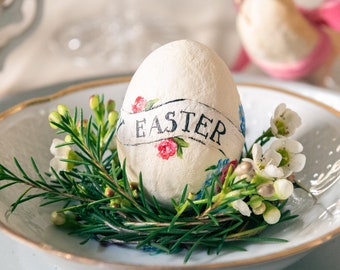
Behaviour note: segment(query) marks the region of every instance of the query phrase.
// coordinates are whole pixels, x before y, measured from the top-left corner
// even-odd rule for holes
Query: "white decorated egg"
[[[126,170],[129,181],[138,182],[141,174],[145,191],[148,196],[155,196],[159,202],[165,205],[170,205],[171,199],[178,200],[187,184],[187,192],[197,194],[205,183],[207,179],[207,168],[218,163],[239,159],[244,145],[244,117],[239,95],[235,84],[228,68],[221,58],[212,50],[197,42],[185,40],[179,40],[167,44],[152,52],[143,62],[135,73],[128,87],[121,111],[116,134],[119,158],[121,162],[126,162]]]

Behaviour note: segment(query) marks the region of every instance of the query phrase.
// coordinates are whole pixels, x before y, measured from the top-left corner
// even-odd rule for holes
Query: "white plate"
[[[155,268],[170,269],[186,268],[213,269],[281,269],[300,258],[309,250],[333,238],[340,233],[340,196],[338,191],[340,186],[340,114],[337,110],[310,99],[283,90],[259,85],[243,84],[238,86],[247,120],[247,141],[251,140],[269,126],[269,118],[278,104],[284,102],[291,108],[299,113],[303,121],[303,125],[295,137],[304,144],[307,161],[305,170],[297,176],[305,187],[319,190],[323,187],[327,188],[318,198],[316,203],[304,196],[304,201],[298,201],[295,210],[301,216],[293,222],[275,226],[265,234],[288,239],[287,243],[246,244],[247,252],[225,251],[219,255],[208,255],[204,252],[195,252],[187,264],[183,266],[183,254],[175,255],[156,255],[132,249],[112,246],[104,248],[94,241],[84,245],[79,245],[80,238],[72,237],[52,226],[49,220],[50,209],[38,208],[39,201],[32,201],[19,207],[13,214],[6,218],[6,212],[10,205],[20,192],[21,188],[13,187],[0,192],[0,230],[12,236],[17,240],[16,250],[24,269],[61,269],[151,269]],[[128,78],[120,78],[112,80],[97,81],[71,87],[46,98],[34,99],[20,104],[0,114],[0,151],[1,163],[11,167],[13,157],[17,157],[21,163],[27,166],[30,156],[34,157],[42,171],[47,171],[50,158],[49,145],[55,136],[48,123],[47,116],[60,103],[65,104],[72,108],[76,106],[86,108],[89,96],[93,94],[101,94],[116,100],[117,106],[121,106],[127,85]],[[85,109],[85,114],[90,112]]]

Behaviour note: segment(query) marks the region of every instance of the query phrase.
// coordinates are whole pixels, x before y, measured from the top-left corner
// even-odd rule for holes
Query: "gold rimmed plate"
[[[0,192],[0,231],[14,237],[17,244],[17,251],[26,264],[43,269],[99,269],[173,269],[266,269],[281,269],[301,257],[313,248],[337,236],[340,232],[340,196],[338,191],[340,186],[340,111],[313,100],[278,88],[257,84],[238,84],[238,86],[245,112],[247,128],[247,141],[251,141],[268,127],[270,117],[278,104],[284,102],[289,107],[298,112],[302,119],[303,125],[295,136],[304,146],[307,162],[304,171],[297,175],[300,184],[312,192],[313,196],[303,192],[294,195],[289,204],[293,212],[299,215],[297,220],[271,227],[264,235],[287,239],[288,243],[244,243],[245,251],[224,251],[218,255],[207,255],[205,251],[195,252],[187,264],[183,264],[183,254],[172,255],[160,254],[118,246],[101,247],[96,241],[91,241],[84,245],[80,245],[80,239],[56,228],[52,225],[49,218],[53,205],[48,209],[39,207],[40,200],[31,201],[21,206],[13,213],[8,216],[8,209],[15,198],[22,192],[24,187],[14,186]],[[34,157],[41,171],[47,171],[51,156],[49,149],[52,140],[56,135],[47,122],[48,115],[59,103],[66,104],[69,108],[82,107],[86,116],[90,113],[87,109],[88,98],[93,94],[104,94],[106,98],[116,99],[117,108],[121,106],[128,83],[128,77],[95,81],[71,86],[52,95],[22,102],[0,114],[0,153],[1,163],[11,167],[13,163],[13,157],[17,157],[23,166],[29,167],[30,157]],[[28,255],[33,253],[36,260]]]

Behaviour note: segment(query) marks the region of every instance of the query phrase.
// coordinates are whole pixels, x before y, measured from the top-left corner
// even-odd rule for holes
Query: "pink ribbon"
[[[337,31],[340,31],[340,0],[325,0],[321,6],[315,9],[310,10],[299,8],[300,11],[308,21],[318,29],[319,35],[319,41],[312,52],[305,58],[291,64],[279,64],[267,63],[251,58],[243,47],[242,47],[234,64],[231,68],[232,71],[239,72],[243,70],[251,61],[258,65],[265,72],[273,77],[284,79],[297,79],[307,75],[322,64],[331,51],[332,47],[331,41],[328,35],[323,31],[322,27],[327,26]]]

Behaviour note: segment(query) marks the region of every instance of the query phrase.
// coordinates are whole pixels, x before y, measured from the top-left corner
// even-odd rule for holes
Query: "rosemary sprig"
[[[259,176],[254,177],[252,181],[237,174],[234,164],[230,163],[222,170],[216,166],[211,166],[211,181],[202,188],[199,197],[184,190],[180,201],[173,201],[173,210],[161,205],[155,197],[148,197],[144,191],[142,175],[140,175],[139,183],[130,183],[126,173],[125,164],[120,164],[114,142],[114,137],[118,116],[111,99],[105,104],[104,98],[97,95],[90,97],[90,107],[94,114],[85,120],[83,110],[75,108],[73,116],[65,105],[60,105],[49,116],[50,125],[57,130],[57,134],[65,136],[64,140],[55,140],[53,146],[55,158],[51,162],[51,171],[41,173],[35,160],[31,158],[34,175],[30,176],[23,168],[17,159],[13,159],[17,173],[0,164],[0,191],[18,184],[23,184],[27,187],[11,206],[11,211],[15,210],[19,205],[29,200],[38,198],[42,199],[41,207],[58,202],[64,202],[64,207],[52,212],[52,220],[57,226],[68,227],[72,233],[82,236],[85,240],[96,239],[104,244],[132,244],[141,249],[150,248],[158,252],[177,253],[184,249],[188,252],[183,260],[187,262],[194,251],[201,248],[206,249],[210,254],[213,249],[218,254],[224,248],[244,250],[239,241],[283,241],[280,239],[259,237],[258,235],[269,226],[262,214],[250,215],[239,209],[239,203],[247,208],[251,206],[257,209],[265,204],[282,212],[281,221],[291,219],[288,213],[282,210],[285,200],[277,199],[267,203],[264,194],[259,194],[259,187],[264,184],[268,184],[269,180]],[[250,157],[253,146],[257,141],[264,145],[274,135],[269,129],[260,136],[246,153],[246,157]]]

